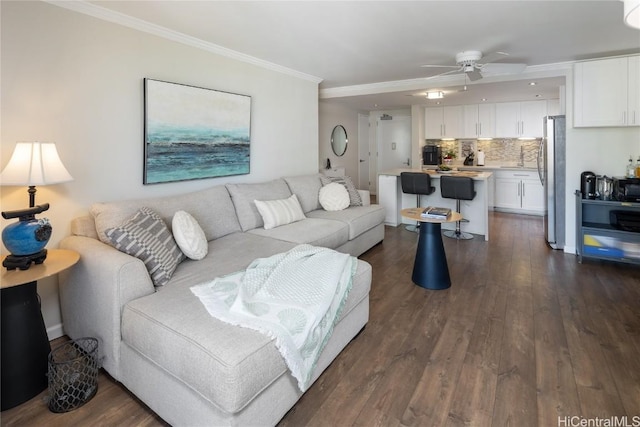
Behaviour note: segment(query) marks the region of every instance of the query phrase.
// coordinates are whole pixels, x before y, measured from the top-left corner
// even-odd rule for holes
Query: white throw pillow
[[[320,203],[325,211],[339,211],[347,208],[350,204],[350,199],[349,194],[345,187],[341,184],[333,182],[335,183],[330,183],[324,186],[320,189],[319,198]]]
[[[204,232],[199,224],[192,215],[184,211],[177,211],[174,215],[172,221],[172,229],[174,238],[178,246],[187,257],[194,260],[201,260],[208,254],[208,244]]]
[[[300,204],[295,194],[286,199],[264,201],[254,200],[256,206],[264,222],[264,229],[270,229],[298,221],[306,218],[303,212]]]

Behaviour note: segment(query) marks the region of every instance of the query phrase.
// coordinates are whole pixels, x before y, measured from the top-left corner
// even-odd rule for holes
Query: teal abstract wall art
[[[250,160],[251,96],[150,79],[144,79],[144,184],[152,184],[246,174],[250,173]]]

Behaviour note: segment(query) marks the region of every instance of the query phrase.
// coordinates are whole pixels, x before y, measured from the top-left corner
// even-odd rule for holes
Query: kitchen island
[[[442,198],[440,191],[440,179],[443,175],[433,170],[409,169],[394,169],[378,174],[378,203],[386,209],[385,224],[398,227],[401,223],[412,224],[410,220],[402,218],[400,213],[403,208],[416,208],[416,194],[404,194],[401,187],[400,172],[421,172],[430,174],[435,192],[427,196],[421,196],[421,207],[434,206],[450,208],[455,211],[456,203],[455,199]],[[475,198],[469,201],[465,200],[461,201],[461,215],[470,222],[461,222],[462,231],[483,236],[487,242],[489,237],[488,213],[489,209],[489,194],[492,176],[491,172],[454,172],[447,175],[454,176],[469,176],[474,180]],[[455,229],[455,223],[446,223],[441,225],[443,229]]]

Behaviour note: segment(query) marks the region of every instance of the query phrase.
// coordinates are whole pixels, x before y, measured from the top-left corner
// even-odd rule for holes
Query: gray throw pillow
[[[119,227],[110,228],[104,231],[110,244],[117,249],[123,252],[136,257],[143,261],[155,286],[162,286],[169,281],[178,264],[186,258],[177,245],[171,233],[160,216],[151,209],[144,207],[139,209],[135,215]]]
[[[334,182],[341,184],[346,188],[349,195],[350,202],[350,206],[362,206],[363,204],[362,199],[353,182],[351,177],[347,176],[331,177],[325,176],[321,176],[321,181],[323,186],[328,184]]]

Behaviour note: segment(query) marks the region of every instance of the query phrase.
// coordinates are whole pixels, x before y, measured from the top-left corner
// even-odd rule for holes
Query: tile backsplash
[[[432,145],[441,146],[443,153],[449,150],[454,150],[457,154],[456,162],[462,162],[471,151],[477,154],[478,150],[482,150],[485,154],[485,164],[514,165],[520,161],[521,148],[525,164],[531,164],[536,162],[539,145],[542,139],[528,140],[520,140],[515,138],[511,139],[506,138],[504,139],[482,140],[465,139],[448,141],[434,140],[426,140],[426,145]]]

